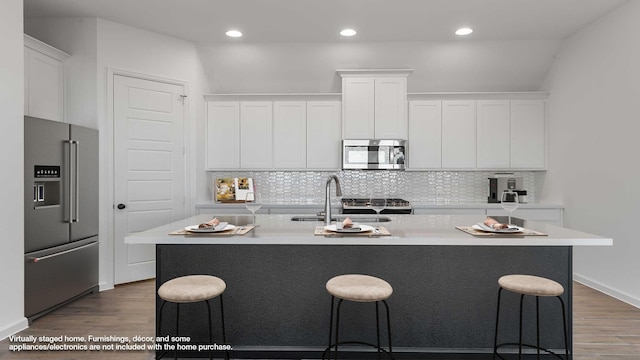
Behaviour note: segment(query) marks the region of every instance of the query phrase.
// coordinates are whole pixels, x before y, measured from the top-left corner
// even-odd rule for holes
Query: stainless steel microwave
[[[343,142],[343,169],[367,169],[404,170],[406,158],[406,140],[378,140],[380,139],[367,140],[345,139]]]

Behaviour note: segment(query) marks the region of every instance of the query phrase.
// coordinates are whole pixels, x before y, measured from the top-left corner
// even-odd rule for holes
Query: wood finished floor
[[[87,336],[88,334],[126,336],[132,337],[136,335],[153,336],[154,330],[154,309],[155,285],[153,280],[117,286],[112,290],[86,296],[35,321],[30,328],[23,331],[18,335],[53,336],[67,335],[74,336]],[[574,360],[640,360],[640,309],[634,307],[578,283],[574,283]],[[153,358],[153,354],[147,351],[117,352],[104,351],[96,352],[28,352],[18,353],[9,351],[9,340],[0,341],[0,360],[37,360],[41,359],[72,360],[147,360]]]

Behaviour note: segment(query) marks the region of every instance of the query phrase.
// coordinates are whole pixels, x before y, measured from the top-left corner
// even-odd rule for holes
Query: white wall
[[[23,174],[24,150],[23,139],[24,91],[23,4],[22,0],[3,0],[0,15],[0,44],[4,52],[0,59],[0,109],[2,109],[0,139],[0,163],[3,169],[0,173],[0,197],[2,201],[0,208],[0,226],[2,233],[0,244],[0,287],[2,295],[0,310],[0,340],[27,327],[27,321],[24,315],[24,199]]]
[[[198,44],[199,49],[212,92],[217,93],[276,93],[303,92],[314,93],[341,92],[341,80],[335,69],[410,68],[414,69],[408,80],[408,92],[451,91],[523,91],[538,90],[562,42],[538,40],[469,42],[461,39],[453,42],[359,43],[313,43],[261,44],[243,43],[221,44]]]
[[[637,180],[640,175],[638,156],[640,152],[640,124],[638,103],[640,96],[640,1],[631,1],[567,39],[547,77],[544,88],[551,92],[549,99],[550,112],[549,165],[542,195],[543,199],[560,200],[565,204],[564,226],[613,238],[615,246],[603,248],[574,248],[574,272],[577,279],[640,307],[640,260],[640,243],[636,229],[640,215],[640,187]]]

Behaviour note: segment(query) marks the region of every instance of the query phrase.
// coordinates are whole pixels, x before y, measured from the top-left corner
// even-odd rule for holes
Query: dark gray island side
[[[531,221],[524,226],[550,234],[545,237],[519,237],[480,239],[454,229],[454,225],[470,225],[483,219],[473,216],[396,216],[392,222],[383,224],[393,236],[365,238],[313,236],[313,228],[321,223],[291,223],[286,215],[257,216],[260,226],[245,236],[212,237],[168,236],[167,232],[211,218],[201,215],[148,232],[128,237],[128,243],[156,243],[157,286],[175,277],[192,274],[210,274],[222,278],[228,284],[224,296],[227,343],[233,347],[232,358],[320,358],[328,342],[330,296],[325,289],[325,282],[335,275],[354,273],[367,274],[386,279],[395,290],[388,302],[391,312],[393,344],[396,357],[428,357],[444,355],[485,356],[492,352],[498,284],[496,279],[505,274],[532,274],[556,280],[566,288],[563,298],[568,307],[567,316],[571,325],[572,245],[611,245],[612,240]],[[374,304],[355,304],[346,302],[343,306],[341,333],[345,338],[375,342]],[[563,349],[561,313],[555,301],[542,299],[541,304],[542,344],[551,349]],[[190,336],[194,343],[207,341],[206,307],[200,303],[181,307],[181,336]],[[501,336],[516,340],[518,295],[503,296]],[[158,336],[175,335],[175,309],[166,306]],[[531,306],[525,314],[525,331],[535,337],[534,301],[529,298]],[[217,300],[213,300],[214,340],[221,345]],[[247,222],[245,217],[231,217],[232,224]],[[353,347],[358,353],[372,349]],[[207,353],[184,355],[207,357]]]

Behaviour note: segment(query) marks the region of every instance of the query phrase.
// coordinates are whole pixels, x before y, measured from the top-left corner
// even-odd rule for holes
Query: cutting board
[[[319,236],[327,236],[350,237],[371,237],[386,236],[390,236],[391,234],[385,227],[381,226],[378,227],[379,233],[373,231],[365,232],[343,233],[338,233],[333,231],[329,231],[324,228],[324,226],[316,226],[314,231],[314,235]]]
[[[192,237],[205,237],[224,236],[245,235],[256,227],[253,225],[248,225],[240,228],[236,227],[235,229],[231,229],[226,231],[206,233],[202,233],[200,232],[196,233],[190,232],[184,229],[180,229],[175,231],[170,232],[169,235],[182,235]]]

